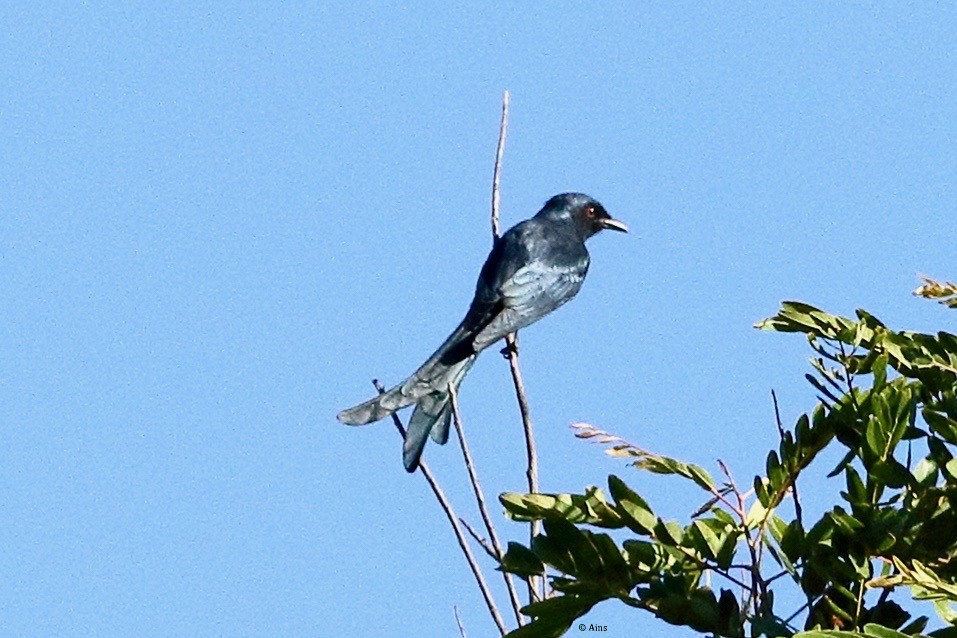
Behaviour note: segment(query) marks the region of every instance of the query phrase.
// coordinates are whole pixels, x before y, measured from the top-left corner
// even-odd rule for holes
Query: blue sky
[[[667,516],[687,517],[697,496],[662,478],[640,475],[571,436],[568,424],[584,420],[648,448],[712,467],[722,457],[743,478],[758,471],[775,436],[769,393],[775,387],[787,422],[812,406],[803,339],[752,330],[785,299],[800,299],[843,314],[864,306],[893,326],[933,331],[954,324],[946,310],[910,296],[919,272],[953,279],[957,160],[957,8],[895,3],[803,3],[793,6],[620,3],[380,4],[4,3],[0,10],[0,470],[0,631],[21,636],[454,635],[453,604],[473,637],[493,630],[445,521],[421,478],[403,472],[398,437],[388,422],[357,429],[340,426],[334,413],[372,395],[371,377],[396,383],[421,363],[463,315],[489,244],[489,190],[502,89],[513,95],[502,188],[503,226],[526,219],[554,192],[589,192],[634,230],[627,236],[603,234],[589,242],[593,268],[579,298],[522,334],[522,362],[538,436],[543,490],[572,491],[620,473]],[[506,364],[492,351],[481,357],[460,392],[472,449],[489,495],[523,487],[523,447]],[[607,635],[688,635],[616,604],[603,604],[587,620],[610,627]],[[429,446],[425,455],[464,516],[476,521],[456,448]],[[524,527],[502,522],[503,535],[524,539]],[[822,480],[804,494],[830,490]]]

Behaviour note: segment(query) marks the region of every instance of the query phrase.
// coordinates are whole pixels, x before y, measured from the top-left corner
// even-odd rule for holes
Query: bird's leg
[[[501,349],[500,353],[504,358],[509,359],[513,355],[518,355],[518,343],[514,336],[511,334],[505,337],[505,347]]]

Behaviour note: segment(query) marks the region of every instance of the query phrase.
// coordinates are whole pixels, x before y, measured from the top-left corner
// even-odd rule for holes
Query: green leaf
[[[795,519],[788,525],[786,530],[780,543],[781,549],[790,561],[794,562],[803,556],[805,533],[800,521]]]
[[[900,628],[901,633],[911,636],[922,633],[925,628],[930,618],[926,616],[920,616],[904,626]]]
[[[880,540],[877,546],[873,551],[880,556],[884,554],[897,543],[898,540],[894,533],[887,532],[885,536]]]
[[[719,568],[728,569],[732,562],[735,555],[739,537],[742,533],[737,528],[734,533],[730,533],[725,536],[722,545],[715,558],[715,562]]]
[[[927,443],[931,458],[937,467],[944,467],[954,456],[945,443],[935,438],[928,438]]]
[[[543,562],[566,574],[575,575],[578,570],[567,537],[554,529],[555,523],[571,526],[573,530],[578,531],[570,524],[563,521],[548,521],[554,526],[544,534],[536,536],[532,539],[531,549]]]
[[[885,485],[894,488],[900,488],[912,482],[916,482],[910,472],[899,462],[891,458],[891,459],[879,461],[872,466],[869,471],[869,475],[877,479]]]
[[[563,567],[555,563],[554,566],[571,575],[578,577],[584,577],[590,574],[599,567],[601,562],[599,552],[590,542],[587,531],[579,528],[564,520],[550,520],[546,519],[543,524],[548,539],[555,542],[562,550],[563,557],[567,555],[571,562],[569,566]]]
[[[751,622],[752,636],[766,636],[769,638],[782,638],[789,637],[793,635],[792,631],[781,621],[772,617],[766,616],[755,617]]]
[[[780,550],[772,544],[767,544],[767,549],[772,556],[795,580],[799,580],[799,575],[793,564],[783,551]]]
[[[842,472],[847,468],[857,455],[857,451],[854,449],[850,449],[836,466],[827,474],[827,478],[833,478]]]
[[[625,540],[623,544],[628,564],[634,568],[639,569],[657,570],[664,561],[665,553],[658,548],[660,547],[651,542],[632,540]]]
[[[562,595],[528,605],[521,610],[526,616],[533,617],[534,621],[507,634],[507,638],[558,638],[566,633],[573,621],[584,615],[596,604],[601,601],[602,597],[575,595]]]
[[[880,434],[883,441],[889,440],[891,432],[893,428],[893,422],[891,416],[891,409],[888,403],[887,395],[883,393],[871,393],[872,404],[872,408],[874,416],[879,425],[881,430]],[[883,459],[883,450],[879,450],[878,455]]]
[[[672,546],[676,546],[680,545],[683,537],[683,531],[681,525],[674,521],[664,521],[659,519],[655,526],[653,532],[655,539],[665,545]]]
[[[559,638],[565,635],[576,618],[570,618],[546,616],[542,618],[520,627],[506,634],[505,638]]]
[[[538,494],[504,493],[498,497],[512,520],[525,521],[536,519],[563,520],[573,523],[585,523],[608,528],[619,528],[625,525],[615,510],[609,506],[598,488],[591,487],[586,490],[586,495],[560,494]]]
[[[545,570],[544,564],[530,549],[516,542],[509,542],[506,552],[500,564],[500,570],[524,576],[530,576],[543,574]]]
[[[864,625],[864,634],[867,636],[873,636],[879,638],[910,638],[907,634],[872,623]]]
[[[885,386],[887,378],[888,358],[887,354],[881,354],[876,358],[871,367],[871,371],[874,377],[873,383],[873,387],[875,390],[879,390]]]
[[[770,505],[771,495],[769,489],[769,482],[765,477],[756,476],[753,483],[754,491],[759,502],[766,507]]]
[[[923,407],[922,416],[932,430],[938,434],[950,443],[957,445],[957,421],[927,407]]]
[[[918,463],[913,472],[913,474],[918,484],[925,486],[932,486],[936,484],[937,478],[937,464],[930,458],[923,458]]]
[[[845,513],[839,506],[830,512],[830,516],[837,526],[844,533],[849,536],[853,536],[860,530],[865,526],[855,518]]]
[[[780,311],[772,317],[763,320],[754,325],[757,329],[782,332],[802,332],[812,334],[821,334],[820,328],[823,320],[829,316],[810,305],[794,301],[784,301]]]
[[[544,524],[545,534],[537,536],[533,541],[532,548],[537,556],[545,562],[566,574],[601,585],[601,589],[614,595],[626,595],[631,588],[630,571],[620,549],[608,535],[594,533],[585,529],[581,529],[566,521],[545,519]]]
[[[866,450],[869,454],[870,460],[877,460],[882,459],[885,452],[885,445],[889,436],[882,421],[875,414],[874,418],[869,419],[865,427],[865,436]],[[882,400],[879,394],[873,397],[878,401]]]
[[[823,543],[829,539],[833,535],[835,524],[833,518],[828,516],[824,516],[808,531],[805,537],[807,543],[812,546]]]
[[[668,457],[648,453],[631,464],[638,468],[660,474],[675,474],[691,480],[705,490],[711,492],[716,490],[715,482],[708,472],[699,466],[687,463]]]
[[[629,567],[622,552],[609,535],[602,533],[595,533],[585,530],[585,537],[596,551],[600,562],[595,568],[590,570],[589,576],[604,583],[611,589],[618,589],[623,596],[632,588],[632,581]]]
[[[717,599],[709,589],[701,588],[693,591],[687,595],[674,594],[666,596],[659,601],[656,613],[662,620],[671,624],[688,626],[699,632],[716,632],[721,626],[721,615]]]
[[[615,508],[624,523],[633,531],[639,534],[650,535],[659,519],[640,495],[633,491],[617,476],[611,475],[608,479],[610,493],[616,502]]]
[[[868,495],[865,486],[856,469],[852,466],[848,465],[845,470],[846,481],[847,485],[847,500],[852,504],[864,504],[868,502]]]
[[[957,478],[957,457],[947,462],[945,466],[945,470],[949,473],[952,478]]]
[[[817,378],[810,374],[805,374],[805,379],[821,393],[825,397],[834,403],[840,402],[840,398],[829,388],[822,383]]]
[[[772,514],[768,520],[768,528],[773,538],[780,544],[783,539],[788,527],[788,524],[776,514]]]
[[[957,624],[957,610],[954,609],[953,604],[955,599],[951,598],[950,600],[935,600],[934,602],[935,610],[940,618],[952,625]]]
[[[695,520],[689,528],[695,532],[696,540],[700,540],[700,543],[696,543],[699,553],[712,559],[716,559],[723,545],[722,539],[706,524],[701,520]]]
[[[760,501],[754,501],[746,516],[745,523],[746,527],[750,528],[754,528],[762,524],[765,519],[769,514],[769,512]]]

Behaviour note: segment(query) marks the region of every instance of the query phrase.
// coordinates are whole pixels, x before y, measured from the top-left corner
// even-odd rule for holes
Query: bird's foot
[[[518,347],[517,343],[513,340],[507,339],[505,347],[501,349],[500,353],[504,358],[508,359],[514,355],[518,355]]]

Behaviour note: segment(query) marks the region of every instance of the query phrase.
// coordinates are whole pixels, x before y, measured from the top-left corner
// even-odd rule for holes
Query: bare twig
[[[503,637],[507,630],[486,582],[451,504],[424,461],[420,461],[419,469],[429,485],[452,526],[456,538],[474,576],[495,624]],[[406,430],[397,414],[393,413],[391,418],[404,441],[406,434]],[[373,384],[381,395],[385,390],[378,379],[374,379]]]
[[[744,571],[748,572],[751,578],[751,586],[742,588],[744,604],[741,609],[741,618],[743,619],[747,617],[758,596],[758,581],[760,577],[759,566],[760,562],[757,555],[747,522],[747,514],[745,498],[737,486],[732,474],[727,466],[722,460],[718,458],[717,462],[728,482],[730,491],[736,498],[736,504],[731,504],[727,499],[720,499],[739,517],[751,561],[750,565],[743,567]],[[715,495],[718,492],[711,490]],[[746,597],[744,594],[747,589]]]
[[[795,619],[798,615],[806,609],[810,609],[816,601],[815,599],[809,596],[807,602],[801,606],[788,617],[784,621],[785,625],[790,625],[791,621]]]
[[[802,507],[800,502],[796,478],[792,482],[791,487],[796,519],[803,530],[804,528]],[[784,430],[780,414],[778,400],[775,392],[772,388],[771,392],[777,428],[782,439],[784,438]]]
[[[728,487],[726,491],[719,491],[714,488],[710,489],[713,495],[727,506],[733,512],[737,514],[743,522],[746,518],[746,513],[744,505],[745,495],[741,493],[734,480],[726,464],[721,459],[717,459],[717,463],[728,481]],[[734,495],[737,502],[732,504],[724,495],[729,493]]]
[[[464,518],[459,517],[460,522],[472,538],[479,544],[489,557],[497,561],[500,560],[488,540],[480,535],[476,529]]]
[[[711,572],[720,576],[739,586],[746,591],[751,591],[751,587],[742,581],[731,575],[729,571],[710,564],[688,548],[681,546],[676,546],[675,549],[679,551],[685,556],[697,564],[700,569]]]
[[[526,444],[527,464],[526,473],[529,493],[538,493],[538,477],[537,454],[534,442],[534,434],[523,380],[518,361],[518,347],[517,332],[505,336],[506,346],[504,352],[509,362],[522,420]],[[493,174],[491,220],[493,240],[497,239],[499,235],[500,187],[501,167],[507,130],[508,118],[509,96],[507,90],[503,96],[499,137]],[[529,602],[545,598],[544,579],[537,576],[532,576],[528,578],[529,586]],[[533,519],[530,523],[530,540],[539,534],[541,524],[539,520]]]
[[[458,627],[459,633],[461,638],[467,638],[458,610],[457,606],[453,606],[453,610],[455,619]]]
[[[492,205],[492,212],[491,221],[492,225],[493,241],[498,238],[499,234],[500,183],[502,158],[503,158],[508,121],[509,93],[506,89],[503,95],[501,120],[493,176]]]
[[[482,520],[488,533],[493,557],[497,561],[501,561],[504,554],[488,511],[485,499],[464,434],[464,428],[459,410],[457,394],[454,384],[449,384],[450,403],[454,425]],[[515,617],[520,626],[524,624],[524,618],[520,611],[522,607],[510,573],[502,571]]]
[[[780,414],[778,401],[775,390],[772,388],[771,393],[773,404],[777,429],[780,437],[783,439],[785,434],[782,421]]]
[[[861,414],[861,409],[856,397],[853,384],[854,379],[854,375],[849,368],[847,364],[848,357],[843,342],[838,342],[841,354],[841,364],[844,370],[844,375],[848,393],[851,399],[857,417],[859,421],[863,421]],[[858,350],[856,346],[852,351],[850,356],[854,356]]]
[[[758,610],[760,603],[761,594],[766,594],[766,585],[761,576],[761,564],[763,545],[763,531],[767,516],[762,521],[758,528],[757,533],[752,537],[751,531],[748,525],[745,497],[738,488],[732,474],[725,463],[719,459],[718,464],[728,480],[737,501],[737,507],[733,509],[739,516],[751,562],[749,567],[751,582],[749,594],[741,610],[742,617],[747,616],[751,609]]]
[[[537,455],[534,440],[534,433],[524,384],[518,360],[518,345],[517,332],[506,336],[507,348],[507,353],[513,378],[513,382],[525,432],[527,460],[527,468],[526,473],[529,492],[538,493],[538,472]]]
[[[860,581],[856,598],[854,621],[856,627],[861,625],[861,616],[865,591],[865,581]]]

